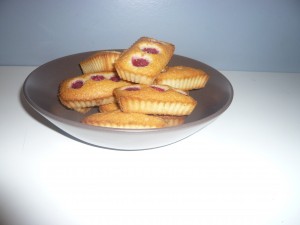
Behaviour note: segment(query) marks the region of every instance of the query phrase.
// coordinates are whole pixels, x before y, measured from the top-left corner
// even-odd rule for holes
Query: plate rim
[[[90,130],[90,129],[99,130],[119,132],[128,132],[132,133],[145,132],[151,132],[171,130],[177,129],[180,127],[187,128],[196,124],[203,124],[208,122],[216,118],[227,110],[231,104],[233,100],[234,96],[234,90],[232,85],[228,78],[219,71],[209,65],[198,60],[193,59],[182,55],[174,54],[174,56],[182,57],[189,60],[193,60],[204,65],[206,67],[211,70],[219,76],[220,76],[226,81],[229,86],[230,91],[229,94],[228,99],[224,105],[219,109],[215,112],[200,119],[183,124],[179,126],[166,127],[162,128],[152,128],[138,129],[102,127],[98,126],[92,126],[85,124],[80,123],[79,121],[75,121],[60,117],[52,113],[45,110],[35,103],[30,97],[27,89],[28,83],[30,79],[36,72],[49,64],[56,62],[54,61],[59,61],[65,58],[74,57],[78,55],[91,53],[90,54],[101,51],[105,51],[112,50],[121,51],[124,49],[108,49],[106,50],[99,50],[76,53],[56,58],[47,62],[42,64],[33,70],[26,78],[23,83],[22,88],[22,92],[24,96],[27,103],[36,111],[41,114],[48,119],[53,119],[59,122],[78,127]]]

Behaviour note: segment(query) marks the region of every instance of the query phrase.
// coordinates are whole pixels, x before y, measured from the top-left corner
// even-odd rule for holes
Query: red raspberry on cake
[[[173,44],[151,38],[146,37],[142,37],[136,41],[133,45],[123,52],[119,58],[115,61],[115,67],[120,77],[125,80],[136,83],[147,84],[152,84],[155,78],[166,66],[169,62],[174,53],[175,47]]]
[[[60,84],[58,96],[61,103],[68,108],[73,109],[80,112],[85,112],[91,107],[97,106],[110,103],[115,102],[115,99],[113,95],[113,89],[124,86],[132,84],[131,83],[121,80],[118,75],[114,72],[102,72],[98,73],[85,74],[78,76],[65,80]]]
[[[184,90],[174,89],[168,86],[162,85],[153,85],[137,84],[118,88],[114,90],[114,94],[120,108],[124,112],[134,112],[148,114],[162,115],[183,116],[191,114],[197,104],[196,100],[189,96]]]

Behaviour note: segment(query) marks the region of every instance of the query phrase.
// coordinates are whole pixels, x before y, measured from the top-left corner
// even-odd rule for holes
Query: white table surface
[[[177,143],[157,149],[141,151],[115,151],[86,145],[62,134],[27,105],[21,94],[23,81],[35,67],[0,67],[0,100],[1,104],[0,143],[0,218],[8,225],[179,225],[217,225],[221,224],[230,225],[300,225],[300,122],[299,118],[300,104],[300,74],[226,71],[221,71],[231,82],[235,92],[233,101],[229,109],[210,125],[197,133]]]

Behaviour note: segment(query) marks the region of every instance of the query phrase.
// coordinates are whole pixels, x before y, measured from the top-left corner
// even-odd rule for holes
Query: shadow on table
[[[45,126],[65,136],[74,140],[91,146],[98,147],[98,146],[85,142],[69,134],[58,127],[56,126],[40,114],[30,106],[25,98],[22,87],[19,92],[19,99],[22,106],[27,113],[34,119]]]

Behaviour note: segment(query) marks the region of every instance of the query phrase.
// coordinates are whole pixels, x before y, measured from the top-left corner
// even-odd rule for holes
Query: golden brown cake
[[[96,73],[86,74],[65,80],[60,84],[58,96],[61,103],[67,107],[75,110],[80,112],[84,112],[83,109],[110,103],[115,102],[115,99],[113,95],[113,90],[116,88],[125,86],[131,84],[128,82],[122,81],[115,72],[102,72],[100,73]]]
[[[120,77],[124,80],[130,81],[135,83],[148,84],[152,84],[155,78],[166,66],[173,55],[175,48],[173,44],[146,37],[142,37],[136,41],[133,45],[123,52],[119,58],[115,61],[115,67]]]
[[[125,112],[135,112],[147,114],[168,115],[173,115],[177,116],[188,115],[193,111],[197,103],[192,97],[182,90],[172,88],[168,86],[162,85],[149,85],[138,84],[134,85],[130,85],[125,87],[118,88],[114,90],[114,94],[121,110]]]
[[[105,112],[109,112],[114,111],[119,109],[119,107],[117,103],[115,102],[111,103],[102,105],[99,105],[99,111],[103,113]]]
[[[204,70],[183,66],[173,66],[175,67],[170,67],[166,68],[163,72],[158,75],[154,82],[155,84],[168,85],[178,89],[187,90],[197,89],[205,87],[206,84],[209,78],[208,74],[203,71]]]
[[[95,53],[90,56],[84,60],[80,62],[80,66],[84,74],[91,73],[106,71],[115,71],[114,62],[115,64],[116,59],[118,59],[121,53],[122,52],[114,51],[101,51],[96,53]]]
[[[91,107],[80,107],[78,108],[73,108],[73,110],[83,114],[88,112],[93,108]]]
[[[136,129],[157,128],[161,128],[166,126],[166,122],[162,119],[158,117],[143,114],[137,113],[130,113],[122,112],[119,110],[114,111],[105,113],[98,113],[92,114],[86,117],[82,120],[82,123],[90,125],[97,126],[117,128],[127,128]]]

